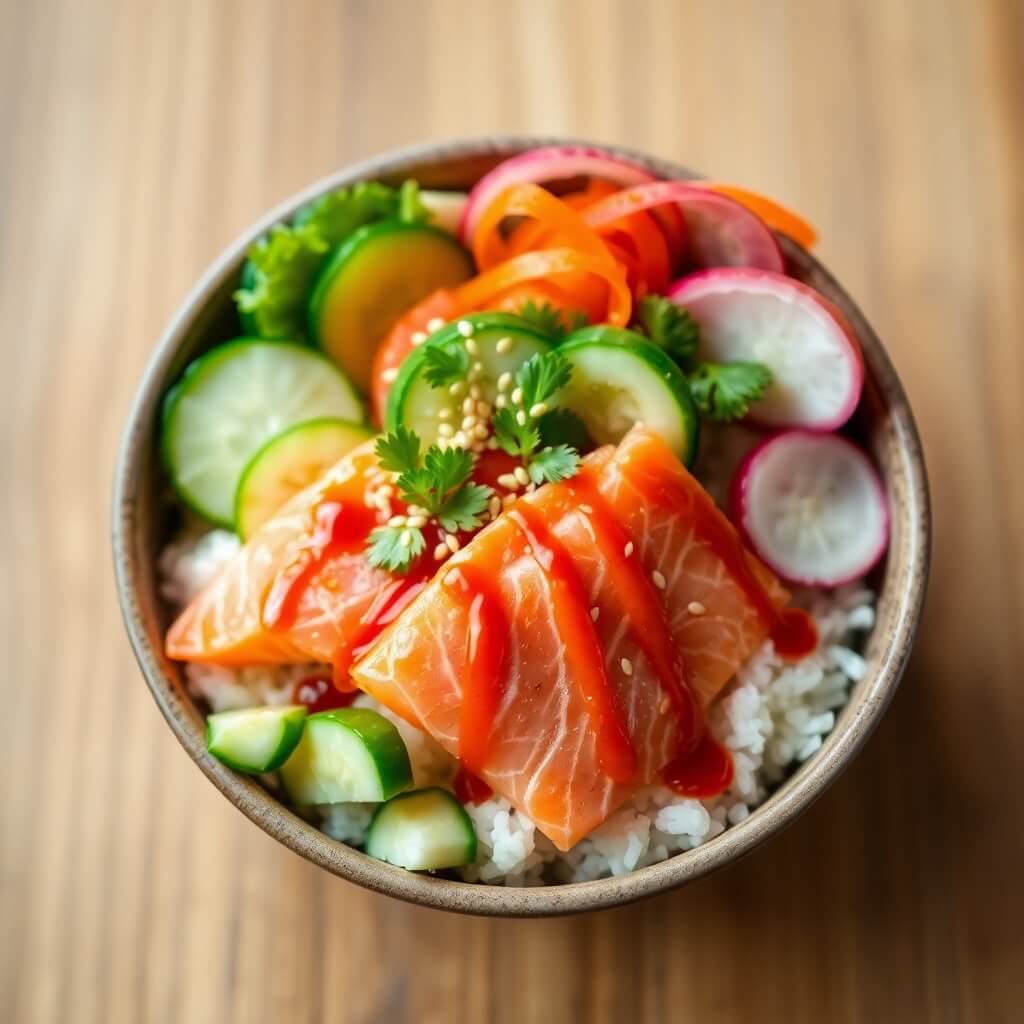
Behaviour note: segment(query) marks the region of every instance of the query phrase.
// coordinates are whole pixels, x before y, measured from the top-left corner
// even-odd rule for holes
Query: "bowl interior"
[[[466,188],[502,158],[536,145],[568,140],[514,139],[469,140],[397,151],[351,167],[319,183],[275,209],[230,246],[208,270],[169,325],[144,376],[128,422],[116,469],[113,532],[115,566],[123,612],[135,653],[154,697],[181,743],[215,785],[252,820],[294,850],[333,873],[371,889],[417,903],[460,912],[518,916],[570,913],[614,906],[673,887],[732,862],[784,827],[813,802],[854,756],[882,714],[902,674],[924,597],[930,537],[927,485],[918,436],[905,395],[881,343],[851,299],[815,258],[787,239],[779,239],[792,271],[839,305],[859,336],[868,373],[865,394],[850,428],[872,452],[886,485],[892,510],[892,536],[888,557],[872,579],[878,593],[877,622],[866,645],[867,675],[856,687],[823,746],[743,822],[694,850],[622,877],[533,889],[506,889],[414,874],[377,861],[330,838],[288,810],[253,781],[230,771],[206,753],[202,715],[184,688],[180,668],[162,654],[162,638],[171,614],[160,600],[155,575],[156,556],[174,524],[176,515],[161,474],[155,443],[161,398],[187,363],[203,351],[241,332],[231,298],[247,248],[264,230],[322,192],[371,178],[395,184],[414,176],[426,187]],[[684,168],[635,152],[602,147],[641,164],[663,178],[694,177]]]

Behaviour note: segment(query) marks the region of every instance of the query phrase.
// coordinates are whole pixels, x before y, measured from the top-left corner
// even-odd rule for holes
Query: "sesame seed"
[[[382,372],[381,379],[388,383],[394,382],[398,375],[398,367],[390,367]]]
[[[471,356],[475,356],[479,355],[479,346],[477,341],[473,338],[467,336],[465,344],[466,350]]]
[[[548,406],[543,402],[539,402],[530,407],[529,414],[531,417],[538,418],[544,415],[548,410]]]
[[[527,493],[532,493],[537,489],[537,485],[531,481],[526,487],[525,489]]]
[[[634,550],[634,545],[632,541],[628,541],[624,548],[624,557],[630,557]]]
[[[388,483],[379,487],[378,491],[378,495],[383,498],[388,498],[394,495],[394,487]]]
[[[499,391],[503,392],[507,391],[512,381],[512,377],[511,373],[506,371],[500,375],[497,381],[497,386]]]
[[[507,397],[504,393],[499,393],[495,399],[495,409],[502,409],[506,407],[507,403]]]
[[[517,387],[512,391],[511,398],[512,402],[517,405],[521,405],[523,401],[523,393],[521,387]]]
[[[469,446],[471,452],[476,453],[482,453],[484,450],[484,442],[479,439],[474,439]]]
[[[461,429],[467,432],[473,430],[477,424],[477,418],[473,415],[466,415],[461,422]]]
[[[488,510],[492,517],[496,517],[500,514],[501,508],[501,499],[496,495],[489,500],[488,506]]]
[[[438,418],[443,422],[451,419],[452,415],[452,409],[445,407],[440,410],[438,414]]]
[[[667,696],[663,696],[658,707],[659,714],[665,715],[671,707],[671,702]]]
[[[688,604],[687,608],[690,613],[695,616],[700,616],[705,614],[707,609],[703,604],[697,601],[692,601]]]
[[[666,580],[663,574],[660,571],[656,570],[652,574],[652,578],[655,585],[658,589],[664,590],[666,587]]]
[[[598,619],[600,612],[600,607],[595,606],[590,609],[590,617],[595,623]]]
[[[486,424],[477,422],[473,429],[473,434],[475,438],[481,441],[486,440],[489,434],[489,430]]]
[[[387,526],[392,527],[400,527],[405,526],[407,517],[403,515],[397,515],[392,517],[387,521]]]
[[[409,505],[407,509],[408,516],[426,516],[426,510],[418,505]]]
[[[420,529],[426,525],[427,519],[425,516],[410,516],[407,521],[407,526],[411,529]]]
[[[483,369],[483,364],[478,361],[472,364],[471,369],[474,373],[478,374],[482,373]]]
[[[449,553],[448,549],[444,543],[439,543],[434,547],[433,556],[434,560],[441,561],[447,557]]]
[[[411,532],[408,530],[404,530],[399,539],[400,546],[404,548],[410,547],[413,539]]]
[[[458,332],[465,338],[470,338],[474,331],[473,325],[468,321],[464,320],[460,320],[457,325]]]
[[[524,467],[520,466],[516,466],[513,472],[520,485],[525,486],[530,483],[530,478],[528,473]]]
[[[469,439],[463,430],[457,431],[452,439],[452,444],[457,447],[467,447]]]
[[[594,510],[589,504],[580,504],[579,509],[587,515],[592,515]]]
[[[486,419],[490,417],[492,410],[491,404],[483,400],[476,400],[476,412],[479,417]]]
[[[448,391],[451,396],[456,397],[460,397],[465,393],[466,387],[465,382],[461,381],[456,381],[450,385]]]
[[[459,574],[457,570],[451,569],[445,576],[443,582],[449,586],[455,586],[459,580]]]
[[[428,336],[424,331],[416,331],[411,335],[410,340],[412,345],[417,347],[422,344],[427,340]]]
[[[444,537],[444,542],[446,546],[451,553],[455,553],[459,551],[461,545],[457,537],[450,533],[446,533]]]
[[[438,428],[438,433],[441,438],[451,438],[455,433],[453,426],[449,423],[441,423]]]
[[[516,414],[516,421],[519,426],[525,426],[527,418],[525,413],[521,408]]]
[[[468,397],[464,399],[462,406],[462,411],[464,415],[469,415],[475,411],[475,402],[472,398]]]
[[[426,328],[428,332],[435,333],[445,326],[445,321],[439,317],[435,317],[428,321]]]
[[[627,658],[622,658],[620,661],[620,665],[622,670],[625,675],[630,676],[633,674],[633,663]]]
[[[517,499],[516,495],[512,494],[507,494],[502,499],[502,504],[504,508],[506,508],[513,504]]]
[[[513,344],[511,337],[502,337],[496,344],[495,348],[499,354],[503,354],[509,351]]]
[[[497,450],[499,446],[497,439],[492,436],[487,439],[486,444],[486,448],[489,450]]]
[[[505,473],[498,476],[496,481],[498,485],[508,490],[518,490],[520,485],[519,481],[514,473]]]

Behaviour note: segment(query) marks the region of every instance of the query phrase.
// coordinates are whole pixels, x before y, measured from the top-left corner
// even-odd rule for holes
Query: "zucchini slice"
[[[452,793],[440,788],[427,788],[399,795],[378,808],[371,821],[367,835],[367,852],[378,859],[411,870],[436,870],[470,864],[476,859],[477,839],[471,819]]]
[[[301,705],[271,706],[221,712],[209,715],[207,719],[207,750],[225,764],[238,771],[248,773],[260,773],[276,771],[291,755],[302,735],[307,709]]]

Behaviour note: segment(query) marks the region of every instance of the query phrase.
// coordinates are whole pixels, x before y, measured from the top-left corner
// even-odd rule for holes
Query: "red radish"
[[[721,268],[690,275],[670,286],[668,298],[687,309],[701,327],[700,359],[717,362],[752,361],[767,365],[775,377],[764,397],[751,406],[750,419],[769,427],[801,427],[816,431],[836,430],[851,417],[863,390],[864,372],[860,351],[853,332],[840,311],[814,289],[781,274],[748,268]]]
[[[888,504],[881,480],[863,451],[841,436],[794,430],[773,436],[754,448],[743,461],[732,484],[731,515],[758,556],[783,579],[795,584],[834,587],[863,576],[878,563],[887,548],[889,532]]]
[[[785,269],[784,260],[774,235],[757,215],[733,199],[696,184],[676,181],[662,181],[631,187],[601,200],[586,209],[583,214],[585,220],[595,228],[637,211],[676,205],[681,212],[686,225],[689,262],[698,267],[744,266],[782,273]]]
[[[538,184],[584,176],[605,180],[622,187],[655,181],[655,177],[637,164],[608,154],[596,148],[548,146],[530,150],[502,162],[481,178],[473,188],[461,217],[459,233],[464,243],[470,245],[477,224],[484,210],[499,194],[512,185],[527,183]]]

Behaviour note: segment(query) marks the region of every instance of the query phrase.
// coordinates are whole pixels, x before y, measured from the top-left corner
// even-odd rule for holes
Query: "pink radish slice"
[[[771,427],[800,427],[821,432],[842,427],[855,410],[863,388],[864,368],[855,335],[838,308],[813,289],[781,274],[747,268],[719,268],[686,276],[669,288],[668,298],[689,311],[701,328],[700,359],[713,362],[754,361],[769,366],[775,379],[762,399],[751,406],[750,420]]]
[[[731,515],[758,556],[774,571],[790,583],[834,587],[863,576],[878,563],[888,546],[889,528],[888,502],[880,478],[865,454],[844,437],[794,430],[773,436],[754,448],[742,463],[732,484]]]
[[[784,270],[784,259],[774,236],[757,215],[731,198],[685,182],[662,181],[635,186],[600,201],[584,211],[584,218],[595,228],[629,213],[676,204],[685,221],[690,263],[700,267],[742,266],[758,268],[782,274]]]
[[[460,222],[459,234],[466,245],[471,245],[474,231],[484,211],[501,192],[513,185],[525,183],[539,184],[585,176],[602,179],[623,187],[655,181],[655,177],[640,166],[608,154],[596,148],[551,146],[533,149],[502,162],[481,178],[471,191]]]

